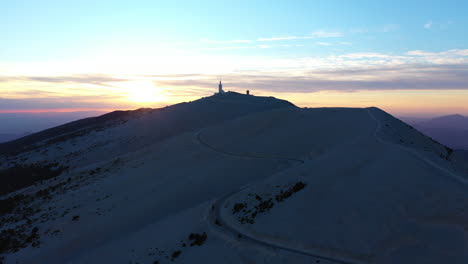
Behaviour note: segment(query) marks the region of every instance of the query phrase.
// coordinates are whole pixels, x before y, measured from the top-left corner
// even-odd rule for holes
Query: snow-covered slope
[[[361,109],[334,108],[300,109],[283,100],[227,93],[144,113],[133,118],[96,130],[91,129],[65,137],[57,135],[55,140],[45,139],[26,152],[2,157],[1,164],[4,169],[22,163],[57,163],[68,168],[59,176],[3,196],[4,200],[14,204],[15,209],[3,211],[0,243],[6,263],[310,263],[467,263],[468,199],[466,195],[468,179],[466,165],[449,150],[377,108]]]

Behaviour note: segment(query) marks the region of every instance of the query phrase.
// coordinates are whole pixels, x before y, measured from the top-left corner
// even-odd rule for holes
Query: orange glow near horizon
[[[446,90],[442,91],[426,90],[395,90],[391,91],[368,91],[346,92],[329,92],[303,93],[280,93],[258,92],[253,94],[264,96],[273,96],[290,101],[300,107],[354,107],[358,108],[371,107],[377,107],[394,115],[401,116],[421,116],[432,117],[441,115],[456,114],[460,114],[468,116],[468,91],[460,90]]]
[[[468,102],[468,91],[457,90],[445,91],[434,91],[430,90],[420,91],[409,90],[395,91],[369,91],[347,92],[326,92],[304,93],[277,93],[266,91],[255,91],[255,89],[251,89],[252,94],[260,96],[272,96],[289,101],[300,107],[354,107],[358,108],[374,106],[382,109],[394,115],[401,116],[435,116],[449,114],[457,114],[468,115],[468,105],[464,102]],[[11,113],[29,113],[33,114],[44,113],[65,113],[90,111],[103,112],[111,112],[117,110],[131,110],[144,107],[157,108],[181,102],[192,101],[201,98],[201,95],[175,95],[171,96],[161,95],[161,96],[146,89],[136,89],[130,94],[128,99],[123,99],[119,100],[120,107],[90,108],[68,108],[46,109],[6,109],[0,110],[0,114]],[[239,89],[231,89],[240,93]]]
[[[93,108],[68,108],[64,109],[0,109],[0,114],[11,113],[32,113],[30,114],[39,113],[62,113],[81,112],[86,112],[90,111],[101,112],[111,112],[117,110],[127,110],[125,109],[113,109]]]
[[[23,103],[17,106],[12,105],[10,109],[0,109],[0,113],[46,113],[50,112],[61,113],[90,111],[107,112],[118,110],[128,110],[146,107],[151,108],[157,108],[182,102],[193,101],[205,96],[210,96],[217,91],[217,83],[213,82],[213,87],[183,86],[173,86],[149,77],[140,77],[132,79],[121,77],[108,77],[111,81],[99,84],[81,85],[77,86],[66,83],[45,83],[14,81],[0,83],[0,89],[5,90],[0,99],[39,102],[35,105]],[[230,90],[242,93],[248,88],[253,95],[264,96],[272,96],[289,101],[300,107],[378,107],[394,115],[401,116],[435,116],[449,114],[457,114],[468,115],[468,90],[378,90],[372,91],[364,90],[348,92],[327,91],[309,92],[279,92],[264,90],[258,90],[245,83],[246,87],[232,86],[227,80],[224,84],[225,90]],[[64,102],[71,102],[69,107],[61,107]],[[121,78],[127,81],[112,81],[112,78]],[[240,81],[237,85],[243,85]],[[22,106],[29,108],[25,110]],[[211,78],[205,81],[210,82]],[[44,105],[51,108],[44,108]]]

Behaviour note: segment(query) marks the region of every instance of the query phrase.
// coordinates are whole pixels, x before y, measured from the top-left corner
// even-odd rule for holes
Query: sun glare
[[[160,88],[155,87],[152,82],[142,81],[137,81],[133,82],[127,84],[126,86],[127,100],[131,102],[138,103],[147,103],[163,101],[164,97]]]

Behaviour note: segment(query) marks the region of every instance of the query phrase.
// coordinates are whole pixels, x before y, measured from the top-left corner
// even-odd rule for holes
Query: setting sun
[[[136,81],[134,82],[128,82],[125,86],[128,101],[136,103],[147,103],[163,101],[166,97],[161,93],[163,92],[150,81]]]

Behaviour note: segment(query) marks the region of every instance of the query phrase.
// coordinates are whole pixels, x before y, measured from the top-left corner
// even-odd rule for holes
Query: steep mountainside
[[[2,197],[0,248],[6,263],[468,263],[468,172],[467,165],[454,151],[432,140],[406,124],[377,108],[358,109],[334,108],[302,109],[279,99],[227,93],[155,110],[145,110],[122,121],[94,129],[94,125],[74,129],[26,144],[21,153],[2,156],[3,180],[12,175],[7,173],[14,168],[23,172],[49,164],[41,170],[35,185],[23,188],[10,183],[13,192]]]

